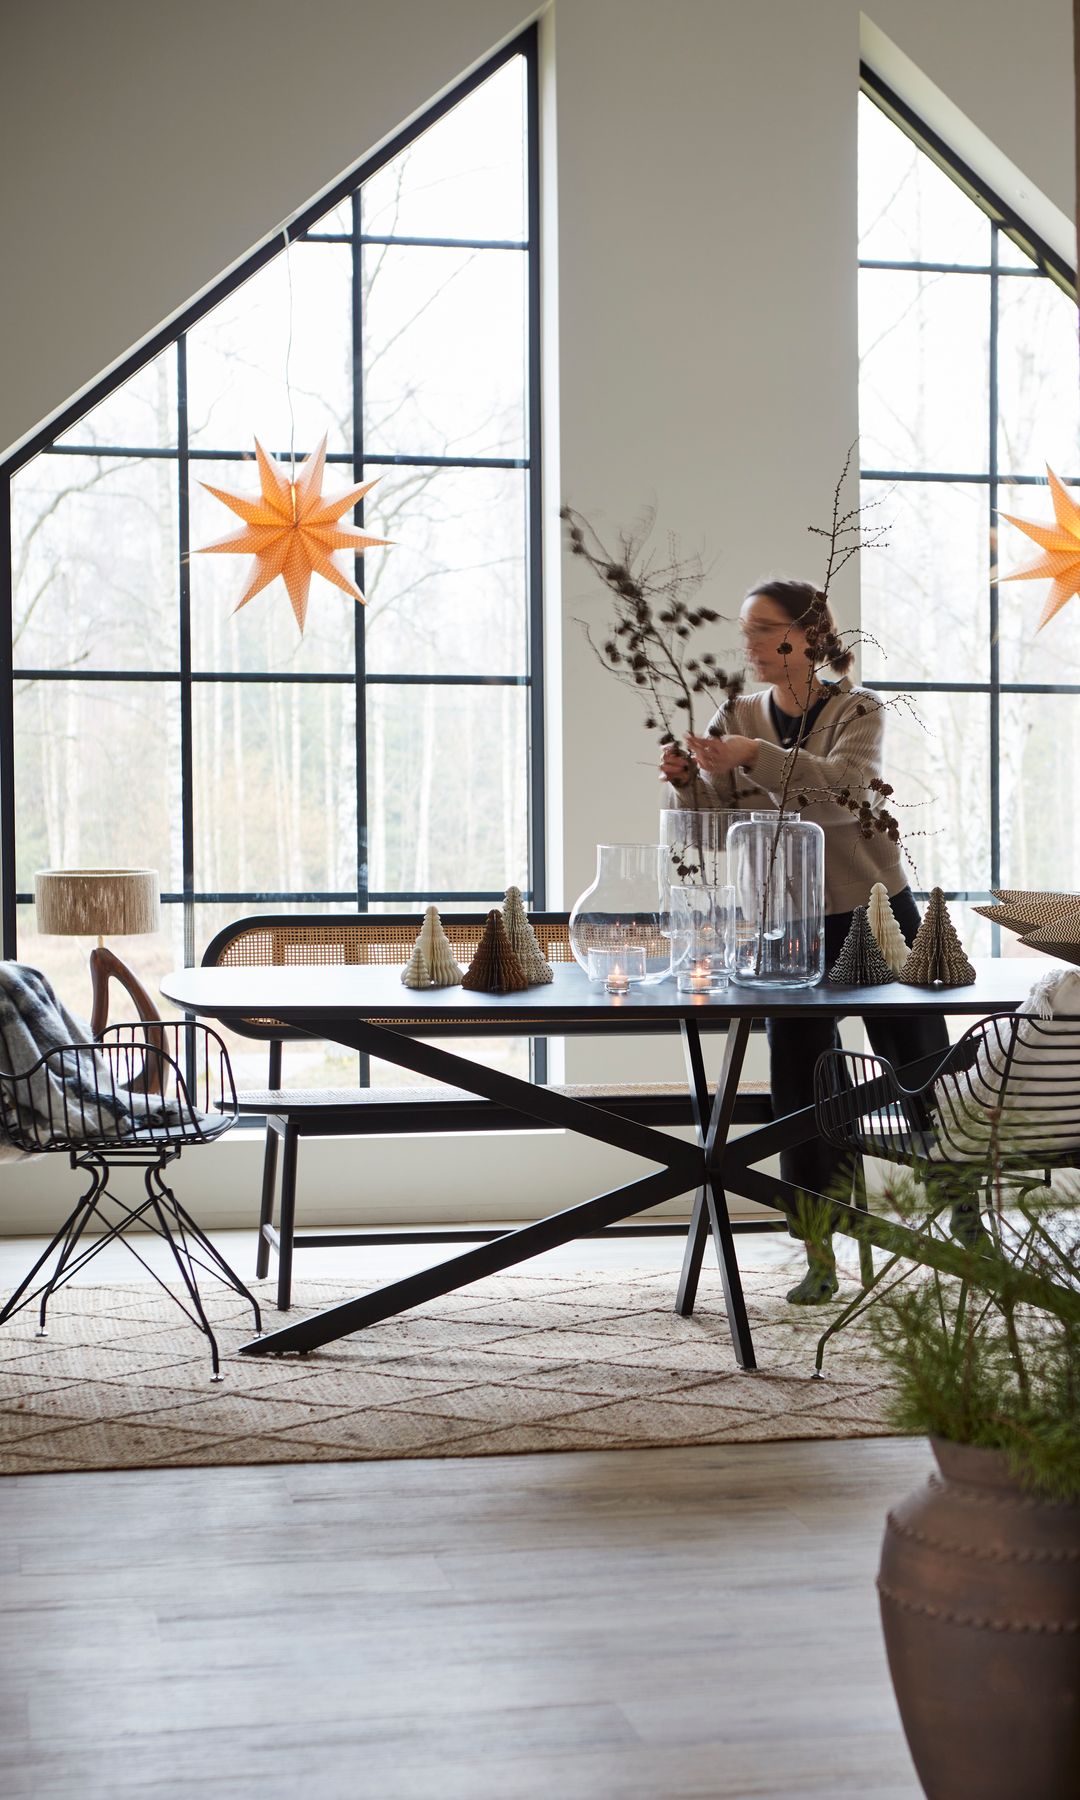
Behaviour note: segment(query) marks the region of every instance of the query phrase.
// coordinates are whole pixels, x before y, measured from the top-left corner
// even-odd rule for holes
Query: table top
[[[601,1029],[631,1015],[639,1029],[646,1020],[667,1022],[706,1013],[739,1018],[815,1013],[868,1015],[889,1012],[979,1015],[1016,1008],[1027,996],[1034,981],[1050,967],[1048,958],[978,959],[974,984],[955,988],[923,988],[898,983],[853,989],[824,981],[814,988],[788,989],[732,985],[718,996],[680,994],[671,979],[651,987],[634,986],[626,996],[611,997],[574,965],[557,965],[553,983],[507,995],[480,993],[459,987],[419,990],[404,988],[398,966],[198,967],[171,971],[159,984],[166,998],[182,1009],[224,1021],[268,1017],[296,1025],[339,1017],[450,1022],[465,1018],[507,1023],[586,1019]]]

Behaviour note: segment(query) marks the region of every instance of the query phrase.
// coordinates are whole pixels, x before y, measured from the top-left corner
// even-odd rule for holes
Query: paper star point
[[[260,496],[237,495],[204,483],[199,484],[243,520],[244,530],[199,548],[198,553],[253,554],[247,585],[234,611],[240,609],[279,576],[283,578],[298,626],[304,632],[312,574],[317,574],[365,605],[365,596],[334,559],[335,550],[351,550],[353,554],[392,543],[341,523],[342,517],[376,484],[373,479],[333,498],[321,494],[327,441],[325,436],[291,479],[291,473],[267,454],[257,439],[255,445],[261,488]]]
[[[999,578],[1003,581],[1051,578],[1051,588],[1037,625],[1037,631],[1049,622],[1073,595],[1080,595],[1080,507],[1056,475],[1047,466],[1047,472],[1055,517],[1053,523],[1028,521],[1002,512],[999,516],[1020,529],[1039,546],[1043,553],[1031,563],[1009,575]]]

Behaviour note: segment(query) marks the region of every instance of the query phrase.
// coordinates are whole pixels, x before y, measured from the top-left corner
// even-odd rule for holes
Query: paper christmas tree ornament
[[[430,967],[421,936],[418,938],[412,953],[401,973],[401,981],[407,987],[414,990],[427,988],[432,985]]]
[[[894,982],[898,978],[887,962],[871,931],[865,907],[855,907],[852,923],[838,958],[829,972],[830,981],[852,987],[878,985]]]
[[[897,975],[908,958],[908,947],[892,910],[884,883],[876,882],[871,889],[867,911],[868,924],[879,949],[891,971]]]
[[[943,891],[936,886],[931,893],[926,912],[907,958],[899,974],[899,979],[908,985],[956,987],[973,983],[977,976],[963,950],[946,907]]]
[[[512,885],[506,892],[503,908],[503,919],[511,946],[518,958],[530,986],[551,983],[555,972],[543,956],[535,933],[528,919],[520,889]]]
[[[312,573],[316,573],[363,604],[365,596],[334,560],[333,552],[345,549],[355,554],[372,547],[388,545],[390,541],[368,535],[340,520],[375,483],[367,482],[331,499],[321,494],[327,441],[325,437],[290,480],[290,470],[274,461],[256,440],[256,454],[262,490],[260,496],[239,495],[200,483],[244,522],[244,530],[198,549],[197,553],[253,554],[247,585],[234,610],[238,610],[278,576],[283,577],[301,635],[304,630]]]
[[[530,985],[519,960],[510,943],[501,914],[493,908],[489,913],[480,942],[461,984],[464,988],[472,991],[498,993],[522,991]]]
[[[402,972],[401,981],[410,988],[454,986],[462,982],[463,972],[453,956],[450,943],[434,905],[429,905],[413,953]]]
[[[430,904],[426,910],[420,937],[420,941],[424,948],[430,971],[430,979],[433,986],[440,987],[459,985],[463,979],[464,972],[453,956],[452,946],[443,926],[436,906]]]

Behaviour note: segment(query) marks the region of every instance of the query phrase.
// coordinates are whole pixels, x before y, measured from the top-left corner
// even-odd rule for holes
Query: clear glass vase
[[[731,973],[740,984],[780,987],[815,986],[824,974],[824,833],[818,824],[802,820],[798,813],[781,815],[774,811],[756,813],[731,827],[728,839],[728,872],[736,894]]]
[[[660,812],[660,840],[665,849],[665,879],[669,886],[705,885],[722,886],[729,882],[727,862],[728,834],[734,823],[752,820],[751,811],[710,809],[700,810],[665,808]]]
[[[681,991],[708,993],[720,992],[728,986],[734,912],[734,890],[730,885],[702,885],[675,886],[670,889],[669,937],[672,972]]]
[[[569,939],[575,959],[587,973],[589,950],[643,949],[644,975],[630,977],[649,985],[664,979],[670,972],[669,942],[664,932],[664,892],[661,880],[663,852],[660,843],[597,845],[596,878],[573,905],[569,920]],[[626,966],[633,967],[639,959],[629,958]]]

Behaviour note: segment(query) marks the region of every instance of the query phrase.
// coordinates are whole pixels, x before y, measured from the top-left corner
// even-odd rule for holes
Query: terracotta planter
[[[878,1583],[887,1653],[898,1705],[918,1775],[929,1800],[1063,1800],[1080,1795],[1080,1505],[1044,1502],[1023,1491],[1011,1476],[1002,1453],[932,1441],[940,1470],[888,1515]]]

